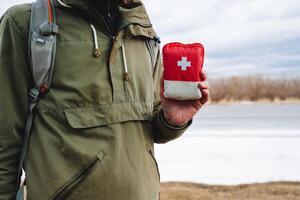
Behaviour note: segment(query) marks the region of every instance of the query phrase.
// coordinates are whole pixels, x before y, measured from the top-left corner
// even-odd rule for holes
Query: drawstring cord
[[[122,54],[124,66],[125,73],[124,74],[124,79],[125,81],[129,81],[131,78],[128,72],[128,68],[127,63],[125,50],[124,45],[121,46],[122,52]]]
[[[94,51],[94,55],[96,58],[100,57],[101,54],[100,53],[99,44],[98,46],[98,41],[97,32],[94,26],[95,25],[90,24],[93,34],[94,40],[94,49],[95,47]]]
[[[64,3],[60,0],[57,0],[58,3],[62,6],[67,8],[71,8],[72,7]]]

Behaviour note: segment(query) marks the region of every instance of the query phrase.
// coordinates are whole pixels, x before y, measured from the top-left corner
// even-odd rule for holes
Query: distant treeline
[[[296,99],[300,100],[300,78],[288,79],[275,79],[257,76],[253,76],[239,77],[238,76],[234,77],[209,80],[210,94],[210,101],[214,103],[225,101],[253,101],[266,100],[270,101],[279,100]]]

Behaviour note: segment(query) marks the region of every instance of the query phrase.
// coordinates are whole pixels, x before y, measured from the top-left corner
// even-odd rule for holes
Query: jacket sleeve
[[[154,117],[152,123],[152,124],[154,131],[154,142],[157,143],[166,143],[179,137],[185,132],[192,123],[192,119],[184,125],[179,127],[172,126],[168,124],[164,117],[161,103],[160,99],[160,95],[161,79],[163,71],[163,66],[162,64],[161,53],[159,49],[156,61],[156,62],[153,74],[154,86]]]
[[[22,144],[22,134],[27,112],[27,93],[29,85],[29,73],[27,70],[27,37],[20,25],[22,23],[17,21],[13,15],[15,9],[9,9],[0,21],[0,200],[10,200],[15,199],[15,195],[17,186],[17,173],[19,161],[19,156]]]

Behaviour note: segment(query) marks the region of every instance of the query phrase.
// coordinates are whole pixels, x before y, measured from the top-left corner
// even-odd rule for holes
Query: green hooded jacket
[[[142,3],[138,0],[129,6],[119,6],[121,17],[117,37],[112,37],[103,18],[88,0],[62,0],[68,7],[57,4],[57,22],[60,27],[52,85],[49,93],[40,99],[34,113],[34,118],[29,147],[25,160],[26,180],[28,192],[28,200],[58,200],[62,199],[83,200],[159,200],[159,173],[154,156],[154,143],[165,143],[179,137],[191,125],[192,119],[182,127],[174,127],[167,124],[163,116],[160,100],[160,80],[162,73],[161,55],[157,37]],[[28,56],[28,37],[31,8],[30,3],[11,7],[1,18],[0,31],[0,200],[14,200],[17,188],[17,172],[23,132],[28,106],[27,92],[34,86]],[[100,49],[100,57],[94,57],[96,39]],[[146,40],[151,44],[151,51],[147,49]],[[97,38],[93,36],[92,24],[95,28]],[[123,77],[128,70],[129,80]]]

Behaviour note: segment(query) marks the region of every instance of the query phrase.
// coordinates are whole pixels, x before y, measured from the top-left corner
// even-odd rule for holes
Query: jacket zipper
[[[62,186],[50,200],[61,200],[65,198],[69,193],[73,189],[77,186],[73,184],[76,182],[76,181],[82,179],[81,181],[85,178],[90,174],[92,173],[92,171],[100,161],[98,157],[97,157],[92,160],[85,166],[80,170],[70,179]]]

